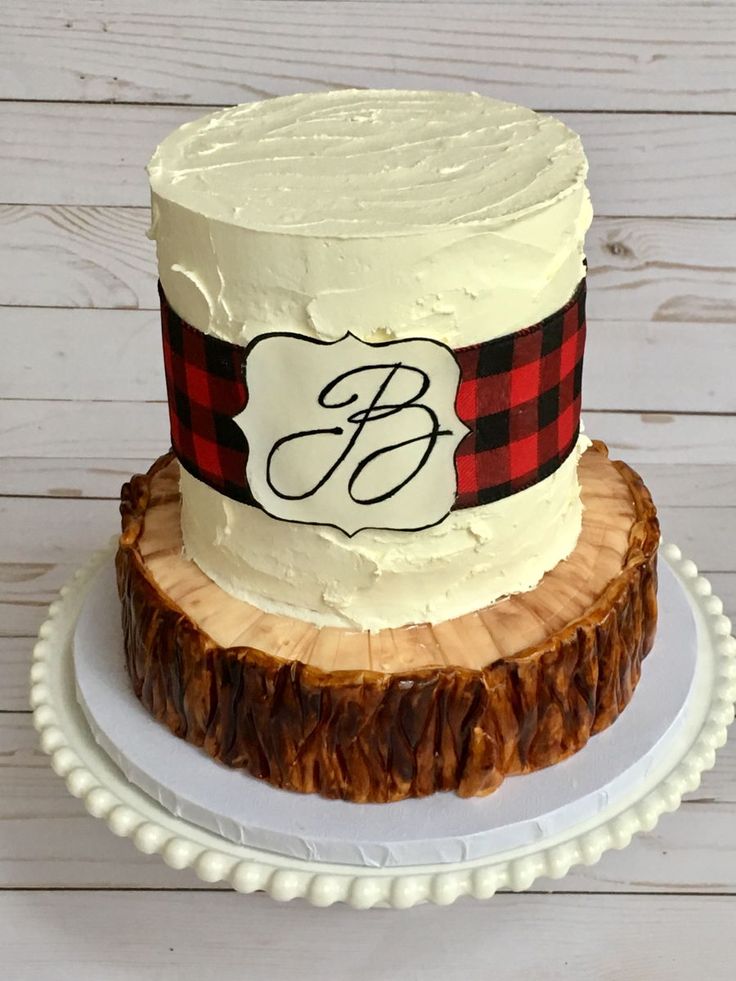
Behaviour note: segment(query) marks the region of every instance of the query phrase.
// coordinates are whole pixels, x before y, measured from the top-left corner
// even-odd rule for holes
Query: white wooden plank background
[[[18,966],[15,981],[29,981],[52,976],[63,981],[116,981],[133,977],[146,981],[198,981],[207,975],[260,981],[290,981],[295,977],[368,979],[381,978],[440,980],[504,978],[519,981],[538,976],[548,981],[568,981],[572,977],[604,979],[699,978],[726,981],[732,976],[722,939],[732,930],[733,906],[729,897],[568,896],[509,896],[491,908],[463,901],[454,907],[415,909],[398,918],[392,911],[373,911],[367,916],[342,907],[325,916],[298,903],[287,913],[261,898],[246,904],[226,893],[122,894],[114,898],[81,892],[70,895],[44,892],[33,895],[26,893],[0,903],[0,943]],[[336,974],[333,951],[345,949],[347,936],[351,944]],[[682,951],[672,950],[672,937],[682,937]],[[421,935],[425,940],[420,946],[406,940]],[[708,975],[700,974],[707,957]]]
[[[161,136],[177,126],[212,111],[204,107],[66,104],[48,102],[8,102],[0,110],[0,117],[7,134],[0,169],[4,203],[147,206],[149,194],[142,167]],[[557,112],[564,121],[582,135],[590,162],[589,184],[598,215],[680,216],[711,217],[736,216],[736,189],[733,178],[733,148],[736,141],[736,120],[733,116],[596,112]],[[669,158],[667,181],[663,181],[658,162],[664,154]],[[116,172],[115,183],[108,181],[111,168]],[[70,129],[76,137],[69,141]]]
[[[597,214],[589,239],[590,331],[585,384],[586,428],[639,468],[659,500],[665,534],[695,558],[732,614],[736,609],[736,140],[736,5],[729,2],[434,2],[354,0],[178,0],[152,4],[142,0],[21,0],[0,8],[0,697],[0,964],[9,981],[200,978],[205,971],[226,978],[529,978],[730,978],[736,950],[736,748],[728,745],[697,791],[650,834],[557,882],[539,882],[532,896],[501,895],[489,903],[366,915],[340,908],[323,911],[203,887],[191,873],[175,873],[114,837],[69,796],[38,748],[27,707],[29,651],[49,600],[75,567],[116,529],[118,486],[160,452],[168,439],[156,321],[155,266],[147,228],[145,161],[167,130],[216,106],[273,94],[349,85],[471,89],[554,111],[583,135],[591,162],[590,184]]]
[[[583,2],[578,3],[342,2],[218,2],[214,8],[194,0],[180,0],[175,7],[135,0],[115,4],[74,2],[63,5],[22,0],[6,7],[0,22],[0,61],[7,98],[223,104],[294,91],[350,86],[481,89],[540,108],[568,109],[725,111],[736,108],[731,62],[736,23],[731,3]]]

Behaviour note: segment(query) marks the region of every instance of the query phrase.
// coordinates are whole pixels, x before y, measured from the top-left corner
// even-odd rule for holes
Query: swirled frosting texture
[[[179,128],[160,145],[149,167],[154,191],[185,207],[193,207],[205,217],[261,231],[328,237],[377,237],[433,231],[443,227],[494,227],[549,205],[551,200],[571,193],[583,182],[586,169],[579,138],[559,121],[522,107],[470,94],[451,93],[353,90],[285,97],[228,108]]]
[[[584,272],[583,241],[592,216],[585,180],[587,165],[579,138],[558,120],[474,94],[351,90],[284,97],[226,109],[181,127],[160,144],[149,165],[152,194],[152,237],[156,239],[160,279],[171,306],[201,331],[244,345],[262,333],[282,330],[331,341],[350,331],[368,342],[427,336],[457,348],[506,334],[542,320],[567,302]],[[554,476],[510,499],[453,514],[437,527],[410,535],[367,532],[344,542],[332,531],[277,521],[252,508],[226,499],[185,475],[182,482],[184,544],[188,553],[222,588],[271,610],[288,610],[315,621],[378,629],[424,619],[443,621],[507,594],[533,588],[544,573],[571,552],[580,531],[582,510],[576,472],[577,452]]]

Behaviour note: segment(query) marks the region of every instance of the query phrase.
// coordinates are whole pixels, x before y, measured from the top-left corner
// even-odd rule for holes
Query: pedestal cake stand
[[[549,769],[507,780],[492,796],[465,800],[448,793],[393,804],[361,805],[280,791],[241,772],[228,770],[151,719],[137,701],[125,677],[111,544],[80,569],[52,604],[34,649],[31,697],[36,728],[53,767],[93,816],[104,819],[115,834],[131,838],[139,851],[159,854],[171,868],[192,868],[204,882],[227,881],[240,892],[264,890],[279,901],[302,897],[320,907],[343,901],[357,908],[380,906],[407,908],[426,901],[447,905],[465,894],[484,900],[500,889],[525,890],[540,876],[561,878],[576,864],[594,864],[608,849],[625,847],[635,833],[653,828],[662,813],[677,809],[684,793],[695,789],[724,743],[736,700],[736,640],[707,579],[671,544],[660,547],[660,619],[657,638],[630,706],[610,729],[597,735],[574,757]]]

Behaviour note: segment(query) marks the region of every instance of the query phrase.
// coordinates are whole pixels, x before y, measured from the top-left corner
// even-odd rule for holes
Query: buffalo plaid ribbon
[[[583,355],[585,340],[585,279],[565,306],[537,324],[502,337],[453,351],[461,371],[455,406],[456,414],[470,429],[456,450],[457,493],[454,510],[486,504],[519,492],[552,474],[572,452],[579,433]],[[211,336],[187,324],[169,305],[159,284],[165,370],[173,448],[181,464],[197,478],[230,498],[258,507],[246,480],[247,443],[242,429],[233,421],[247,403],[244,369],[245,348]]]

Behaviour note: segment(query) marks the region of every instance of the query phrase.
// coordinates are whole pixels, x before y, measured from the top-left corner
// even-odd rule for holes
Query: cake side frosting
[[[161,282],[170,305],[197,330],[242,345],[275,330],[331,341],[349,332],[368,342],[425,337],[458,349],[508,334],[542,320],[567,303],[584,273],[583,239],[592,215],[585,180],[587,165],[579,138],[558,120],[482,96],[433,92],[345,91],[282,98],[226,110],[183,126],[164,141],[151,161],[152,211]],[[185,551],[223,589],[273,612],[288,612],[317,623],[372,629],[457,616],[509,593],[528,590],[572,550],[580,532],[582,510],[576,464],[586,441],[582,436],[577,449],[553,475],[502,501],[456,511],[435,527],[409,533],[365,530],[350,539],[332,528],[277,521],[258,509],[223,496],[185,472],[181,478]]]
[[[591,441],[582,435],[576,449],[553,475],[519,493],[492,504],[452,512],[440,525],[418,532],[365,530],[350,538],[335,528],[276,521],[261,511],[223,496],[182,469],[180,481],[182,500],[182,529],[186,553],[223,590],[268,612],[293,616],[320,625],[378,630],[410,623],[437,622],[452,619],[490,604],[504,596],[531,590],[547,571],[572,552],[580,534],[583,509],[577,472],[579,459]]]

